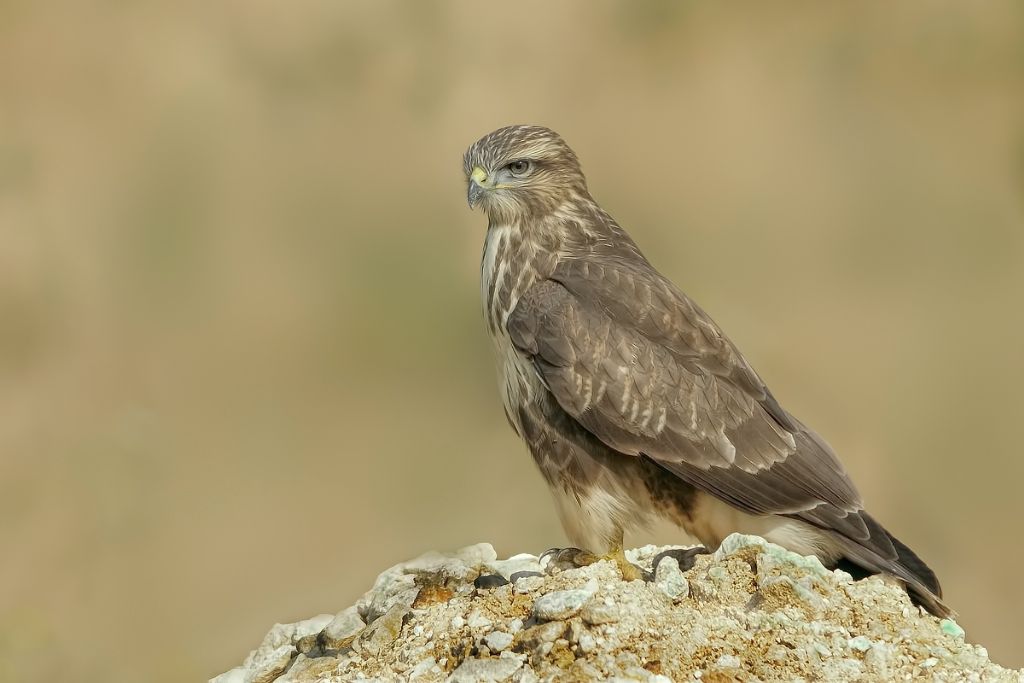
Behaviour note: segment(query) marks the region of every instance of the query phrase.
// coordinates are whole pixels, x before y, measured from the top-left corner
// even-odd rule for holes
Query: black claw
[[[657,570],[658,564],[666,557],[672,557],[677,561],[682,572],[686,572],[693,568],[698,555],[710,553],[703,545],[691,548],[682,548],[665,550],[654,557],[652,564],[652,576]]]
[[[496,588],[509,583],[509,581],[499,574],[492,574],[488,575],[479,575],[474,581],[475,588],[482,590],[487,590]]]
[[[541,554],[540,559],[542,562],[546,557],[550,559],[547,566],[548,569],[571,569],[592,565],[600,559],[589,551],[573,547],[568,548],[553,548],[548,550]]]
[[[644,567],[637,565],[632,565],[641,573],[641,580],[648,583],[653,582],[655,578],[655,573],[657,566],[656,562],[652,567],[651,571],[646,570]]]

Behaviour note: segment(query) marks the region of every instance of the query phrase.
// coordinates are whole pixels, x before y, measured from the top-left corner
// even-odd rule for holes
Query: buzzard
[[[638,578],[639,570],[624,559],[623,531],[663,516],[712,549],[732,532],[755,534],[799,553],[817,556],[827,566],[843,565],[864,574],[884,573],[904,582],[913,600],[938,616],[949,616],[936,575],[920,558],[865,511],[860,496],[832,449],[822,438],[781,406],[759,375],[713,320],[696,304],[652,266],[622,227],[590,196],[577,156],[557,133],[544,127],[519,125],[497,129],[470,146],[464,158],[470,208],[481,206],[489,218],[481,269],[481,292],[486,324],[496,350],[501,393],[508,422],[527,445],[552,492],[563,527],[582,558],[598,555],[616,560],[625,578]]]

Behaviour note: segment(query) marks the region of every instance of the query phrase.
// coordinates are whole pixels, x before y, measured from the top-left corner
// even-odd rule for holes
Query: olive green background
[[[935,567],[970,639],[984,643],[997,663],[1022,667],[1021,431],[1024,413],[1024,10],[1018,2],[799,3],[226,1],[24,2],[0,3],[0,681],[179,681],[203,679],[238,664],[272,624],[345,608],[389,565],[422,552],[490,540],[500,553],[535,552],[565,542],[542,482],[501,414],[491,353],[479,314],[478,268],[485,218],[466,209],[461,152],[484,132],[509,123],[542,123],[562,132],[582,158],[594,195],[633,234],[652,260],[722,324],[787,407],[832,442],[859,484],[871,511]],[[680,535],[661,529],[631,541],[679,541]]]

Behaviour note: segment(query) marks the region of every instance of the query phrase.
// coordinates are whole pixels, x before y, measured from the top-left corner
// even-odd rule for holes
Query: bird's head
[[[467,198],[471,209],[481,205],[491,219],[512,219],[549,214],[575,195],[586,194],[586,183],[575,154],[558,134],[544,126],[516,125],[502,128],[488,134],[469,147],[464,157],[464,169],[468,184]]]

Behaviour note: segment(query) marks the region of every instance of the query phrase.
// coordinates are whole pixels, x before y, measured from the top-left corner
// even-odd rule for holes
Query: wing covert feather
[[[739,508],[755,514],[791,514],[858,539],[866,536],[865,524],[853,513],[861,508],[860,497],[827,444],[782,409],[742,356],[706,315],[666,281],[625,266],[578,262],[555,272],[554,279],[538,282],[521,298],[506,325],[514,345],[532,360],[537,372],[562,408],[597,438],[620,453],[651,458],[680,477]]]

